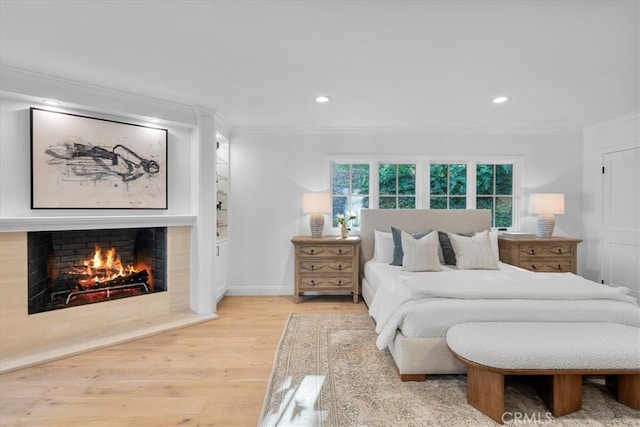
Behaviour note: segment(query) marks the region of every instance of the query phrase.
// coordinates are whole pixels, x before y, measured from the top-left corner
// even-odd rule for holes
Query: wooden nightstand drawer
[[[302,245],[300,248],[300,257],[344,257],[349,258],[353,257],[354,251],[354,247],[351,245]]]
[[[569,244],[559,244],[555,245],[551,244],[542,244],[538,245],[520,245],[520,252],[521,256],[530,257],[560,257],[562,256],[569,257],[573,256],[573,246]]]
[[[300,261],[300,273],[333,273],[352,272],[353,270],[351,259],[339,260],[308,260],[304,259]]]
[[[565,237],[537,238],[517,238],[499,237],[498,241],[499,245],[499,255],[500,261],[535,272],[568,272],[577,273],[577,246],[582,240]]]
[[[309,236],[295,236],[291,240],[294,245],[295,262],[294,267],[294,288],[296,302],[299,302],[300,297],[304,292],[325,293],[341,293],[347,291],[352,293],[354,303],[358,303],[359,293],[359,254],[361,239],[357,236],[345,238],[337,236],[324,236],[316,238]]]
[[[340,289],[350,290],[353,286],[353,276],[337,276],[333,277],[319,276],[320,277],[312,276],[306,277],[304,276],[300,278],[300,291],[336,290],[342,290]]]
[[[527,260],[523,260],[519,266],[528,270],[539,272],[572,272],[573,267],[571,260],[554,261],[554,260],[543,261],[537,260],[531,260],[531,263]]]

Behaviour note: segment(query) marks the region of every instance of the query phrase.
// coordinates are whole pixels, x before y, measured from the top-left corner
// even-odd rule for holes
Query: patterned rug
[[[378,351],[375,345],[374,323],[367,314],[309,314],[291,313],[287,322],[275,358],[274,365],[266,392],[259,427],[292,426],[329,426],[336,427],[359,426],[416,426],[492,426],[498,424],[466,403],[466,375],[433,375],[423,382],[401,382],[394,370],[393,360],[388,350]],[[524,377],[507,377],[505,409],[505,425],[605,426],[640,426],[640,413],[616,402],[604,385],[604,379],[596,377],[585,378],[583,386],[583,410],[555,419]]]

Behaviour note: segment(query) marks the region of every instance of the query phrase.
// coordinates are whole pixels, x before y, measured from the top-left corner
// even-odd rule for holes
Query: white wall
[[[523,156],[525,160],[523,181],[522,229],[533,230],[533,219],[526,214],[529,192],[563,192],[566,196],[566,215],[558,215],[555,235],[582,236],[582,135],[526,135],[418,134],[383,132],[372,133],[358,132],[318,132],[314,133],[239,131],[233,133],[231,148],[231,224],[229,284],[230,294],[293,294],[293,257],[291,236],[309,234],[308,217],[301,214],[302,194],[308,191],[325,191],[329,189],[329,165],[326,158],[331,155],[355,155],[388,154],[411,155],[506,155]]]
[[[0,99],[1,122],[0,139],[0,218],[15,217],[25,218],[43,216],[92,216],[149,214],[150,211],[138,210],[30,210],[30,107],[46,108],[46,106],[4,94]],[[162,126],[168,129],[168,175],[169,209],[165,211],[153,211],[154,215],[169,215],[190,214],[191,204],[190,196],[191,180],[190,171],[191,129],[183,126]],[[115,116],[92,112],[88,106],[86,110],[61,110],[100,118],[114,119],[129,123],[144,124],[123,116]]]
[[[599,282],[603,279],[602,263],[603,255],[603,205],[602,190],[603,176],[601,171],[603,164],[603,155],[609,153],[640,146],[640,111],[616,119],[590,126],[584,129],[584,149],[583,172],[584,203],[583,210],[583,234],[584,238],[582,255],[583,261],[582,273],[584,277]],[[630,185],[635,184],[636,192],[640,183],[630,183]],[[632,187],[627,191],[633,191]]]

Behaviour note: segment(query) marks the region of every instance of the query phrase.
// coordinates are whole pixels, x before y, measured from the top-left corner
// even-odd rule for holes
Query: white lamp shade
[[[324,213],[330,213],[332,208],[331,205],[331,197],[329,193],[303,193],[303,213],[315,214]]]
[[[564,193],[531,193],[529,201],[529,213],[540,214],[565,214],[564,201]]]

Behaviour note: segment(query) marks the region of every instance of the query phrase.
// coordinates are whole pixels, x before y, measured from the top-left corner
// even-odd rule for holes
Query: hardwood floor
[[[292,297],[225,297],[218,306],[219,319],[95,351],[0,375],[0,426],[226,426],[256,426],[276,349],[289,313],[293,312],[366,313],[367,309],[363,301],[357,304],[348,296],[304,297],[301,303],[295,304]]]

